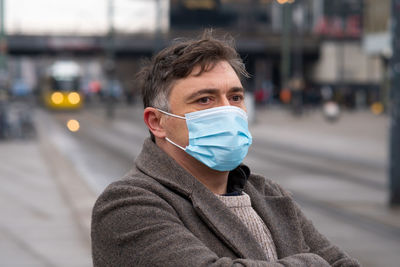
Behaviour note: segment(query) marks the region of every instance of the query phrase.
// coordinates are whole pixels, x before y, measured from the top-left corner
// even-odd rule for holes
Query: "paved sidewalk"
[[[89,237],[90,215],[95,198],[94,194],[83,181],[75,170],[50,143],[46,142],[42,128],[39,132],[39,138],[35,140],[16,140],[0,142],[0,179],[1,183],[0,192],[0,266],[91,266],[90,241]]]

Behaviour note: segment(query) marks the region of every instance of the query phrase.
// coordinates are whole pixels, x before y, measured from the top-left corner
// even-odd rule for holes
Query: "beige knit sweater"
[[[268,228],[259,216],[251,206],[251,201],[249,195],[243,193],[243,195],[237,196],[226,196],[216,195],[235,215],[237,215],[240,219],[247,227],[264,250],[266,254],[269,261],[273,261],[277,260],[276,248],[270,232]]]

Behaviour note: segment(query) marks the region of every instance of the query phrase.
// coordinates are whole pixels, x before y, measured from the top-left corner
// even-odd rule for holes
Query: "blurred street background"
[[[253,144],[245,161],[255,172],[274,180],[290,191],[308,216],[323,234],[366,266],[399,266],[400,254],[400,52],[400,0],[89,0],[85,1],[15,0],[0,0],[0,266],[91,266],[90,237],[90,215],[95,199],[108,184],[118,179],[130,169],[148,133],[142,118],[143,109],[135,78],[142,62],[177,38],[198,36],[204,28],[213,27],[217,33],[230,32],[252,78],[244,81]]]

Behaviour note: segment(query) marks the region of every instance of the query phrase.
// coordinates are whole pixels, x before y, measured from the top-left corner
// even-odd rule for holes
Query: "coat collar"
[[[144,143],[142,151],[136,160],[136,166],[140,171],[153,178],[165,186],[190,199],[196,212],[213,231],[217,235],[241,258],[249,258],[261,260],[267,260],[264,252],[255,239],[243,223],[209,190],[200,182],[183,168],[152,141],[148,138]],[[264,196],[259,193],[259,190],[251,185],[245,185],[250,174],[249,168],[243,164],[229,174],[228,189],[241,191],[245,187],[245,191],[250,196],[253,207],[269,228],[277,248],[278,256],[288,255],[297,249],[299,245],[293,242],[293,235],[300,240],[299,233],[282,231],[282,227],[285,229],[300,229],[290,225],[296,215],[293,209],[281,207],[289,207],[290,198],[281,196]]]
[[[184,169],[173,159],[161,149],[149,138],[145,140],[142,151],[137,158],[135,162],[137,168],[141,171],[154,178],[161,183],[167,186],[179,191],[187,196],[191,195],[194,189],[198,187],[205,187],[199,181]],[[237,191],[241,193],[245,185],[250,174],[250,170],[246,165],[241,165],[229,173],[228,184],[228,192]]]
[[[137,169],[149,176],[150,176],[165,186],[169,188],[173,189],[186,196],[189,196],[193,190],[195,178],[191,175],[185,170],[172,158],[168,155],[160,148],[149,138],[145,140],[141,153],[138,156],[135,162]]]

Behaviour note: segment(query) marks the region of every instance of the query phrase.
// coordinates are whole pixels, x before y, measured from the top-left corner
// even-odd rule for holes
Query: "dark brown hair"
[[[144,107],[154,107],[169,111],[168,98],[174,81],[189,76],[195,67],[199,66],[201,70],[195,75],[200,75],[204,72],[212,69],[219,61],[227,61],[231,66],[239,77],[241,79],[249,76],[239,55],[235,49],[233,38],[227,35],[220,39],[215,37],[212,30],[205,30],[200,38],[187,40],[180,39],[176,39],[172,45],[162,50],[149,61],[146,64],[138,75]]]

